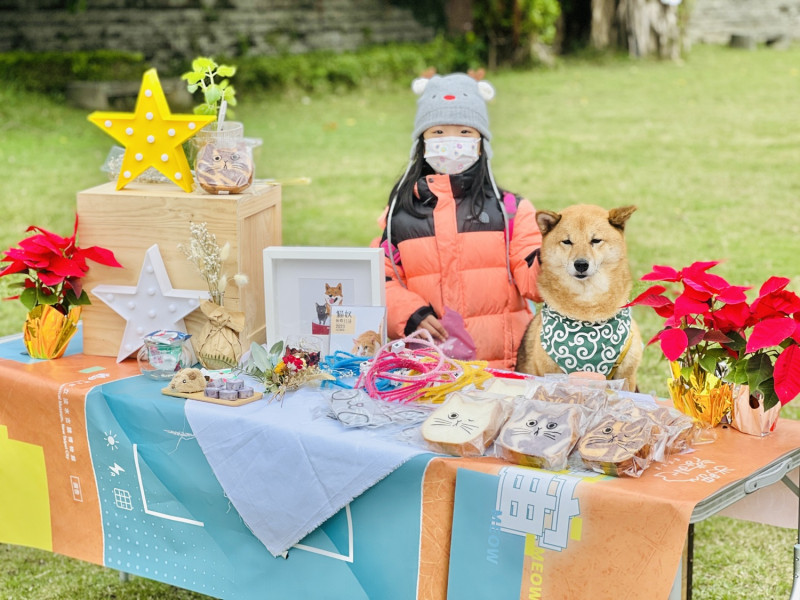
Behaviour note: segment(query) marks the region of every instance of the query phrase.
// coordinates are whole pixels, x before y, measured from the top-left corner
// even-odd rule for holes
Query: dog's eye
[[[571,240],[567,239],[564,240],[563,239],[561,243],[568,246],[571,246],[572,244]]]
[[[603,240],[602,240],[594,238],[590,241],[591,245],[596,245],[602,243]]]

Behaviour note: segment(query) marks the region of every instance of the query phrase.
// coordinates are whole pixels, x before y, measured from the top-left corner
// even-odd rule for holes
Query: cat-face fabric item
[[[616,476],[627,475],[638,478],[651,461],[650,444],[652,423],[647,418],[625,419],[609,413],[605,415],[590,427],[578,443],[577,448],[584,463],[588,468],[600,473]]]
[[[496,441],[497,457],[525,466],[555,470],[564,470],[567,466],[568,458],[580,438],[583,409],[575,404],[552,403],[533,400],[527,400],[519,403],[500,432]]]
[[[507,415],[502,401],[497,398],[489,398],[481,400],[473,400],[462,394],[456,392],[449,395],[447,400],[430,414],[421,427],[422,437],[432,449],[447,454],[458,456],[482,456],[494,440],[503,424]]]
[[[198,153],[195,164],[195,176],[199,185],[207,192],[212,194],[229,193],[240,193],[252,184],[254,171],[252,156],[249,148],[245,142],[238,142],[234,147],[218,147],[216,143],[212,141],[202,146]]]
[[[391,419],[386,415],[372,398],[362,390],[354,389],[335,390],[330,396],[331,409],[337,419],[346,427],[377,427],[392,423]]]

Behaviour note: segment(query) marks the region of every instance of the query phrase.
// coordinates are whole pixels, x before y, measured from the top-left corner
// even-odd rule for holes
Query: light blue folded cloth
[[[191,400],[185,402],[185,414],[200,446],[225,493],[252,532],[274,556],[280,556],[355,498],[413,457],[427,450],[365,430],[345,428],[335,420],[313,416],[326,408],[327,401],[316,389],[304,388],[286,395],[282,403],[262,400],[236,407]]]

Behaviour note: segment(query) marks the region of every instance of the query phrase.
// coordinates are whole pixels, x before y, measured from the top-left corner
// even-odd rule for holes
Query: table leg
[[[783,481],[798,497],[798,533],[797,542],[794,547],[793,583],[789,600],[800,600],[800,490],[788,477],[784,477]]]
[[[687,533],[686,541],[674,582],[668,600],[691,600],[692,573],[693,565],[693,555],[694,525],[690,523]]]

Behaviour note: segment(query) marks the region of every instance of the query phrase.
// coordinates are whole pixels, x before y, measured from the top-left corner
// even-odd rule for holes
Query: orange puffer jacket
[[[541,246],[542,237],[536,223],[534,206],[527,200],[518,198],[507,260],[504,218],[499,204],[492,195],[486,199],[483,212],[478,219],[472,217],[469,202],[460,200],[462,184],[458,176],[433,174],[421,178],[417,183],[418,208],[425,216],[418,218],[403,211],[395,211],[391,224],[392,242],[396,250],[396,271],[387,255],[385,263],[388,334],[391,339],[406,336],[416,329],[423,318],[433,312],[440,320],[446,307],[460,313],[476,346],[478,359],[487,360],[492,367],[510,369],[516,364],[517,349],[532,315],[526,298],[540,302],[535,285],[540,266],[534,252]],[[514,282],[509,277],[509,266]]]

